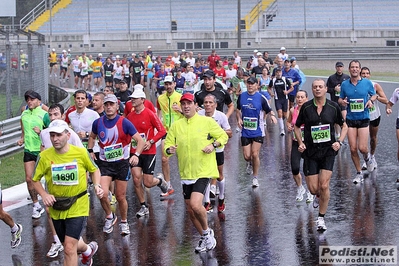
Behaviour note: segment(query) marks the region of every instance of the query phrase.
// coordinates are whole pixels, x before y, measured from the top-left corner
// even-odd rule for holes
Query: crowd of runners
[[[285,48],[281,47],[279,54],[270,59],[268,52],[254,51],[254,55],[244,61],[236,51],[230,58],[219,56],[214,49],[208,57],[188,51],[176,52],[165,58],[155,55],[150,46],[143,54],[96,56],[83,54],[72,57],[69,50],[58,55],[54,48],[49,55],[50,77],[59,77],[61,84],[73,75],[75,105],[66,110],[59,104],[48,106],[41,103],[41,97],[36,91],[25,92],[26,105],[21,114],[22,135],[18,145],[24,144],[24,165],[28,190],[33,203],[32,218],[37,220],[46,210],[54,240],[47,256],[55,257],[64,250],[66,265],[73,265],[79,260],[84,265],[90,265],[98,247],[95,241],[86,244],[81,237],[89,212],[88,188],[96,194],[104,211],[104,233],[110,234],[119,219],[119,233],[124,236],[130,234],[126,189],[131,178],[141,208],[135,211],[138,218],[150,215],[144,188],[159,187],[161,201],[175,193],[170,181],[177,173],[170,172],[169,157],[177,155],[184,200],[190,218],[200,237],[195,252],[211,251],[217,244],[214,232],[207,224],[207,213],[215,211],[222,213],[226,210],[225,187],[226,180],[223,174],[224,148],[232,134],[240,134],[243,157],[247,163],[246,172],[251,179],[250,186],[261,190],[258,179],[259,169],[262,165],[259,155],[268,124],[277,124],[281,137],[290,134],[292,176],[297,187],[296,202],[304,201],[319,209],[316,227],[320,232],[328,229],[324,220],[330,196],[329,186],[336,156],[343,145],[349,145],[356,172],[352,183],[362,183],[364,171],[372,172],[377,168],[376,149],[378,128],[381,117],[380,104],[386,105],[386,113],[391,114],[393,105],[399,100],[399,89],[388,99],[380,85],[370,80],[370,69],[353,59],[348,66],[348,75],[343,73],[345,68],[342,62],[335,63],[336,72],[327,79],[315,79],[311,85],[312,96],[302,89],[306,79],[293,56],[289,57]],[[21,241],[22,226],[18,224],[2,209],[0,200],[0,218],[10,226],[12,235],[11,246],[16,248]],[[160,146],[162,173],[154,173],[158,142]],[[146,97],[152,93],[156,98],[155,105]],[[120,217],[110,207],[117,203]],[[236,122],[237,126],[233,131],[228,120]],[[302,159],[305,183],[300,171]],[[396,126],[399,141],[399,117]],[[45,178],[45,189],[39,182]],[[41,197],[44,207],[39,202],[38,193]],[[358,150],[364,161],[362,165]]]

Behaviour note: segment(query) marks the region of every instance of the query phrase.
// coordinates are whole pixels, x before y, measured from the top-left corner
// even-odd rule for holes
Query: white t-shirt
[[[190,63],[190,66],[194,66],[195,64],[195,58],[190,58],[192,59],[189,58],[187,58],[185,59],[186,63]]]
[[[98,113],[95,111],[87,108],[86,107],[82,113],[77,113],[77,110],[71,112],[68,116],[70,122],[73,130],[77,133],[82,132],[86,132],[90,133],[92,130],[92,125],[94,121],[100,117]],[[99,148],[97,142],[93,148],[94,152],[98,152]],[[82,143],[84,146],[88,144],[87,143],[88,139],[82,139]]]
[[[41,141],[44,148],[45,149],[47,149],[53,146],[50,139],[50,133],[48,128],[41,130],[40,137]],[[68,141],[69,144],[80,147],[84,147],[79,137],[72,129],[68,129],[68,130],[70,133],[70,138]]]
[[[194,89],[194,83],[196,80],[196,76],[193,72],[189,71],[191,72],[183,73],[182,72],[182,76],[185,78],[186,86],[184,90],[193,91]]]
[[[114,77],[116,79],[122,80],[120,79],[124,78],[122,76],[123,68],[122,66],[116,67],[114,65],[114,72],[115,70]]]
[[[240,65],[241,63],[241,58],[242,57],[238,56],[237,57],[236,56],[234,60],[235,64]]]
[[[85,76],[88,75],[88,63],[81,62],[81,76]]]
[[[399,88],[396,88],[393,93],[389,101],[393,104],[395,104],[399,99]],[[398,114],[398,119],[399,117],[399,112]]]
[[[227,116],[224,113],[217,110],[215,110],[214,115],[213,113],[212,117],[224,131],[225,130],[231,129],[231,128],[229,124]],[[216,148],[216,153],[219,153],[224,151],[224,146]],[[198,111],[198,114],[202,116],[205,116],[205,111],[206,110],[202,109]]]
[[[230,87],[230,81],[229,81],[232,77],[236,76],[237,70],[233,68],[234,69],[229,70],[231,69],[228,69],[225,71],[226,75],[226,83],[227,87]]]
[[[279,53],[277,56],[283,60],[283,61],[289,58],[288,54],[285,54]]]
[[[81,62],[80,60],[73,59],[71,63],[73,67],[73,71],[77,73],[80,73],[81,69],[80,71],[79,66]]]
[[[172,57],[172,61],[176,64],[176,63],[180,63],[180,57],[179,56],[177,57]]]

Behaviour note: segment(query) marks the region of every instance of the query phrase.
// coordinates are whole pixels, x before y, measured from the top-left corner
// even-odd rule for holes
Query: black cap
[[[337,67],[342,67],[345,65],[341,62],[338,62],[334,65]]]
[[[215,76],[215,75],[214,71],[210,70],[208,70],[204,72],[203,77],[214,78]]]
[[[27,92],[26,90],[24,97],[26,102],[28,98],[29,97],[33,99],[36,99],[41,100],[41,98],[40,94],[32,90],[28,90]]]
[[[258,83],[258,81],[255,77],[251,77],[247,79],[247,83],[249,83],[253,84]]]
[[[279,67],[277,67],[276,69],[275,67],[275,72],[280,71],[281,71],[283,70]]]
[[[250,73],[246,71],[244,71],[243,76],[248,76],[249,78],[250,74]]]
[[[128,84],[127,83],[124,79],[123,79],[119,81],[119,84],[122,83]]]

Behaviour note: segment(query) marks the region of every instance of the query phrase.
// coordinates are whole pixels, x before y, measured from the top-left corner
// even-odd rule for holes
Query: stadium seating
[[[229,0],[205,0],[201,1],[179,0],[166,1],[162,0],[155,0],[151,1],[130,1],[130,29],[131,33],[138,32],[157,32],[170,31],[170,21],[176,21],[178,31],[213,31],[213,5],[214,3],[215,31],[234,31],[237,25],[237,2]],[[51,27],[52,34],[87,34],[90,29],[90,33],[127,33],[129,28],[128,25],[128,0],[73,0],[71,4],[53,16]],[[258,2],[258,0],[246,0],[241,2],[241,17],[244,17]],[[43,34],[50,34],[50,23],[48,20],[38,31]],[[90,27],[88,25],[88,15],[90,15]]]
[[[304,22],[305,18],[304,5],[306,6],[306,30],[345,29],[352,29],[352,1],[353,1],[353,6],[354,28],[359,30],[364,29],[394,29],[399,27],[399,1],[395,0],[335,0],[277,0],[277,13],[272,22],[269,22],[268,30],[303,30],[305,25]]]

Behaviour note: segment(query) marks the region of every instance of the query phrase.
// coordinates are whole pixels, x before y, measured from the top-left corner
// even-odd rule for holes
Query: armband
[[[93,149],[88,149],[86,150],[90,153],[93,153],[94,152]]]

